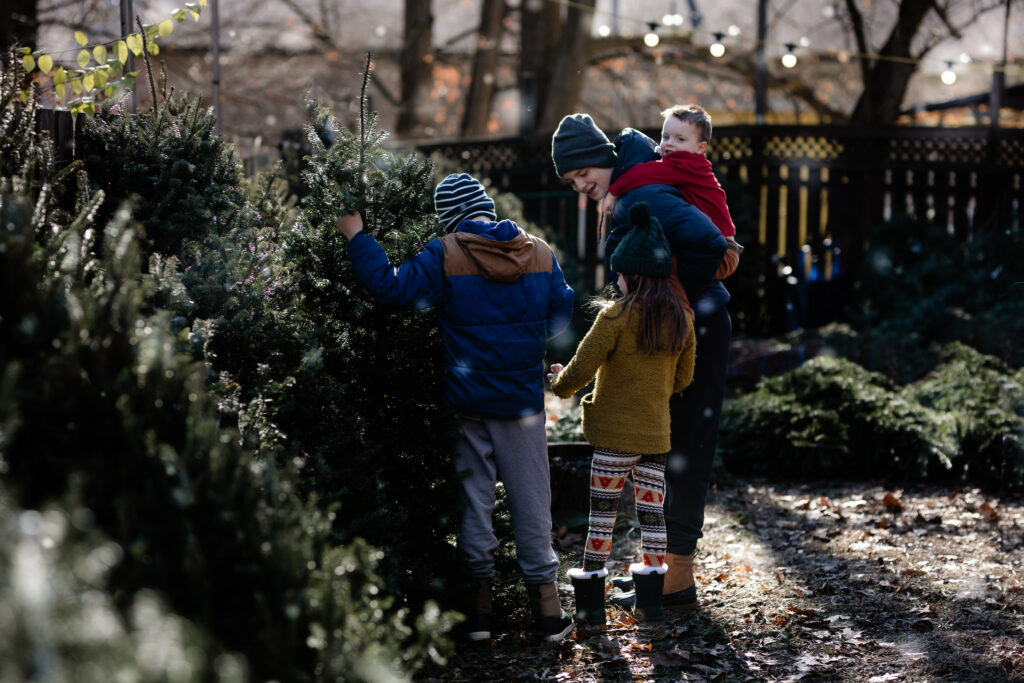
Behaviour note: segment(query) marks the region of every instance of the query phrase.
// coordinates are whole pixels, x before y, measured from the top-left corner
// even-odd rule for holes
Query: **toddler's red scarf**
[[[650,184],[665,184],[676,188],[685,199],[708,216],[725,237],[735,236],[736,230],[727,206],[725,193],[714,174],[709,161],[702,155],[684,151],[679,151],[666,154],[662,160],[640,163],[627,170],[610,186],[609,191],[616,198],[639,186]]]

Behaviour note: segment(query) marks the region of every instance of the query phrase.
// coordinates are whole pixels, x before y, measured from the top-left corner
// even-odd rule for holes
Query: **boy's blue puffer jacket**
[[[355,236],[348,248],[358,280],[377,301],[391,305],[438,308],[446,366],[445,404],[462,414],[487,418],[516,419],[543,412],[545,370],[543,362],[547,340],[566,329],[571,317],[574,294],[546,242],[526,234],[513,221],[466,221],[459,224],[453,232],[429,242],[419,254],[395,268],[379,244],[363,231]]]
[[[697,320],[715,313],[729,302],[731,296],[723,284],[715,279],[715,273],[727,250],[727,243],[719,230],[705,214],[685,200],[677,190],[667,185],[650,184],[638,187],[625,193],[616,203],[613,218],[613,227],[606,242],[606,256],[609,260],[617,245],[630,229],[628,215],[630,206],[641,201],[649,203],[652,215],[659,220],[677,259],[679,280],[686,291]],[[612,175],[612,182],[635,164],[658,159],[655,142],[639,131],[627,127],[614,140],[618,161]]]

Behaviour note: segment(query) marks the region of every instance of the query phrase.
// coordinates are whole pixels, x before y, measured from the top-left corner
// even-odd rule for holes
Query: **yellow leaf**
[[[75,94],[82,94],[82,84],[80,79],[72,79],[70,83]]]
[[[139,56],[143,53],[143,43],[141,35],[137,33],[129,35],[126,39],[126,44],[128,48],[134,55]]]
[[[43,54],[38,61],[38,68],[45,74],[49,74],[53,67],[53,62],[52,58],[48,55]]]
[[[207,6],[207,0],[198,0],[199,4],[203,7]]]
[[[93,52],[93,56],[98,64],[104,64],[107,60],[107,48],[103,45],[99,45],[94,48]]]
[[[62,65],[55,73],[53,79],[55,84],[64,84],[67,80],[67,72]]]
[[[64,83],[60,83],[55,85],[55,90],[59,98],[64,99],[66,92],[66,87]]]
[[[143,27],[146,37],[151,39],[158,35],[159,31],[158,25],[154,24],[144,24]]]
[[[116,42],[114,47],[117,55],[117,60],[123,65],[127,61],[128,55],[128,47],[123,39]]]
[[[174,22],[170,19],[164,19],[159,23],[158,28],[158,32],[161,37],[169,35],[173,32]]]
[[[22,65],[26,72],[32,72],[36,66],[36,62],[34,57],[30,54],[26,55],[22,58]]]
[[[83,69],[89,64],[91,60],[91,56],[88,50],[83,49],[79,53],[76,60],[79,66]]]
[[[29,92],[25,90],[24,90],[20,92],[20,98],[22,102],[22,103],[27,104],[29,99]]]
[[[188,11],[196,22],[198,22],[200,17],[200,11],[198,6],[194,3],[187,3],[186,7]]]
[[[98,69],[93,73],[94,79],[95,87],[101,90],[105,88],[108,80],[108,74],[106,69]]]
[[[84,76],[82,80],[82,84],[85,91],[90,92],[94,89],[95,85],[95,78],[93,74],[89,74]]]
[[[84,46],[88,43],[88,38],[84,32],[80,31],[75,31],[74,36],[79,45]]]
[[[172,12],[172,16],[176,21],[181,22],[185,19],[187,15],[186,11],[179,8],[175,8]]]
[[[150,55],[155,55],[159,54],[159,45],[155,42],[148,42],[148,51]]]

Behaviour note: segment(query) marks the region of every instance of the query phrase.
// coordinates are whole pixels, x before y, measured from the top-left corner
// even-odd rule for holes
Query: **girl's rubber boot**
[[[573,586],[576,605],[574,619],[578,630],[591,631],[603,629],[606,624],[605,599],[605,580],[609,572],[604,568],[593,571],[586,571],[580,568],[574,568],[567,571]]]
[[[694,552],[687,555],[674,554],[670,552],[666,556],[666,563],[668,570],[665,579],[663,598],[664,608],[670,610],[693,610],[698,608],[697,594],[693,572]]]
[[[544,584],[526,584],[527,594],[532,616],[532,633],[550,642],[557,642],[569,635],[575,629],[573,620],[561,607],[558,597],[556,584],[552,582]]]
[[[635,589],[635,603],[633,607],[633,616],[638,622],[647,623],[653,623],[663,621],[666,616],[662,600],[665,577],[668,568],[666,564],[659,567],[640,564],[632,564],[629,569],[633,577]]]

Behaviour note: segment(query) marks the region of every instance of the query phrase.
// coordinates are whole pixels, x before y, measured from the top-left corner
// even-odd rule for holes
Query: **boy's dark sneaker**
[[[477,612],[469,615],[466,624],[465,636],[467,641],[475,643],[489,641],[491,636],[493,621],[493,616],[489,613]]]
[[[574,629],[574,620],[563,610],[559,617],[542,617],[533,621],[533,633],[549,642],[556,642],[560,641],[572,633]]]

